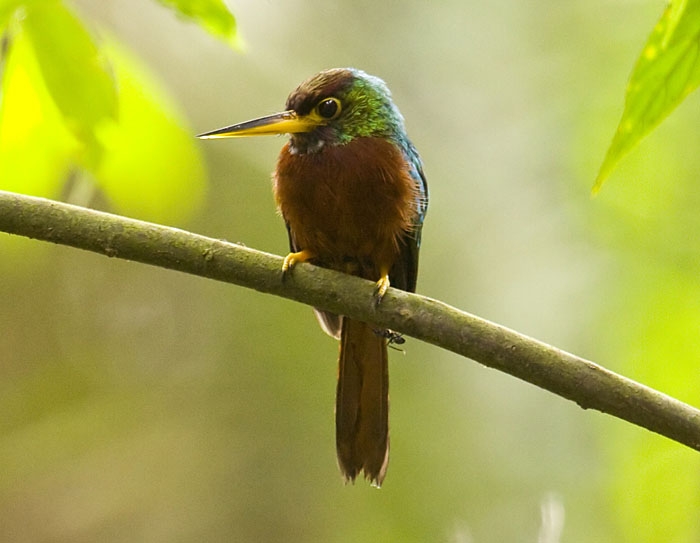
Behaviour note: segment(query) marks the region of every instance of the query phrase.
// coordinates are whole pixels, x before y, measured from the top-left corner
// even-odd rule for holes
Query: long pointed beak
[[[294,111],[283,112],[263,117],[198,135],[197,137],[203,139],[242,137],[258,135],[271,135],[275,134],[309,132],[321,124],[320,120],[312,118],[309,116],[300,116]]]

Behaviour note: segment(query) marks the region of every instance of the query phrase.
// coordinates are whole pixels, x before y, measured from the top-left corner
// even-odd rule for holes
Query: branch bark
[[[484,365],[507,373],[575,402],[584,409],[595,409],[648,429],[700,451],[700,411],[678,400],[612,372],[594,363],[427,297],[390,289],[380,305],[375,308],[372,282],[307,264],[300,264],[282,280],[282,258],[238,245],[171,228],[44,199],[0,191],[0,231],[70,246],[114,257],[130,260],[235,284],[287,298],[403,333],[470,358]]]

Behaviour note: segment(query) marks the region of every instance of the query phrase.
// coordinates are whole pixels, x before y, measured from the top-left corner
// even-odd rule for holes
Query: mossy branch
[[[612,372],[596,364],[457,309],[439,301],[391,288],[380,305],[375,308],[372,282],[307,264],[299,264],[283,281],[281,272],[282,258],[238,245],[171,228],[44,199],[0,191],[0,231],[56,243],[231,283],[287,298],[403,333],[459,354],[524,380],[575,402],[583,408],[596,409],[653,431],[700,451],[700,411],[678,400]]]

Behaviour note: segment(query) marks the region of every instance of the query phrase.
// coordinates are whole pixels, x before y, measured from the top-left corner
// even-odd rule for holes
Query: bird
[[[273,175],[273,190],[276,203],[287,228],[290,250],[282,265],[283,278],[297,263],[306,262],[376,281],[375,302],[379,304],[390,286],[415,293],[422,228],[428,205],[428,187],[420,156],[407,135],[404,120],[386,84],[382,79],[355,68],[334,68],[319,72],[302,83],[287,97],[285,111],[200,134],[203,139],[242,137],[258,135],[289,134],[289,139],[282,148]],[[339,360],[335,415],[338,466],[346,482],[353,482],[361,472],[377,488],[385,478],[389,455],[388,346],[399,337],[396,333],[326,311],[313,309],[324,332],[339,340]]]

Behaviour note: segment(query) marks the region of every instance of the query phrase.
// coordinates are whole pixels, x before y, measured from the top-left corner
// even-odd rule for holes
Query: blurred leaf
[[[15,10],[23,3],[22,0],[0,0],[0,33],[7,23],[9,19]]]
[[[671,38],[674,34],[680,20],[688,5],[688,0],[676,0],[671,2],[668,7],[669,11],[668,24],[664,34],[663,47],[667,46]]]
[[[235,17],[228,9],[222,0],[159,0],[160,3],[171,8],[187,19],[191,19],[211,34],[235,46],[240,46],[239,38],[237,34]]]
[[[162,222],[186,219],[197,211],[203,202],[206,176],[204,165],[192,129],[188,127],[167,93],[142,64],[115,43],[107,43],[103,49],[114,65],[120,91],[120,114],[117,122],[104,124],[98,131],[98,137],[104,149],[104,156],[96,173],[98,182],[114,205],[123,213]]]
[[[15,11],[19,8],[41,0],[0,0],[0,31],[12,16]]]
[[[80,144],[66,128],[63,119],[45,85],[35,56],[25,32],[19,31],[13,38],[13,44],[9,51],[0,89],[0,189],[21,192],[27,194],[46,197],[55,197],[71,163],[80,151]]]
[[[603,161],[593,189],[594,193],[598,191],[619,160],[670,113],[686,96],[700,84],[700,0],[675,0],[666,10],[647,41],[633,71],[627,90],[624,111],[615,135]]]
[[[185,218],[192,215],[204,200],[205,170],[195,140],[166,92],[140,64],[115,45],[98,49],[77,19],[55,2],[37,2],[18,29],[3,78],[0,108],[0,188],[41,196],[57,196],[71,166],[77,163],[88,164],[95,180],[119,211],[155,220],[166,221]],[[106,57],[114,61],[120,88],[120,115],[116,117],[117,101],[114,79],[104,68]],[[96,148],[100,154],[100,162],[94,160]],[[86,159],[86,152],[92,152],[93,160]]]
[[[117,95],[113,78],[107,69],[91,36],[77,18],[57,2],[40,2],[29,5],[23,24],[31,40],[46,86],[63,116],[69,129],[82,141],[88,144],[89,150],[95,152],[95,128],[107,119],[115,119],[117,112]]]
[[[72,163],[81,151],[82,146],[64,125],[63,119],[44,84],[34,53],[24,33],[20,29],[13,37],[13,42],[7,56],[0,88],[0,189],[45,197],[57,197]],[[0,271],[5,279],[20,274],[25,274],[36,265],[36,259],[46,250],[29,240],[14,236],[2,236],[0,240]]]
[[[674,0],[669,7],[669,23],[664,33],[663,47],[667,47],[671,43],[695,37],[697,40],[698,34],[698,22],[697,20],[700,15],[700,2],[697,0]]]

